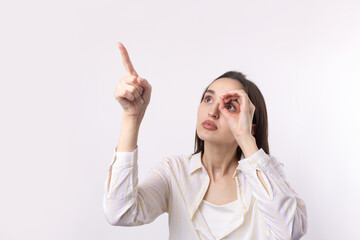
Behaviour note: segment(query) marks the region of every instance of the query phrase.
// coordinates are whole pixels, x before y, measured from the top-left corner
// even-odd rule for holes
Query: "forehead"
[[[214,93],[218,95],[232,90],[239,90],[244,89],[244,87],[239,81],[229,78],[220,78],[209,85],[208,90],[212,90],[216,92]]]

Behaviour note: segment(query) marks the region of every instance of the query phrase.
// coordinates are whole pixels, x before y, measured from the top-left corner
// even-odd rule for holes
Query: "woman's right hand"
[[[127,51],[123,44],[119,42],[118,44],[122,57],[122,61],[125,68],[127,72],[126,76],[122,77],[116,87],[114,95],[116,100],[120,103],[126,116],[138,118],[141,120],[150,101],[152,87],[147,81],[147,80],[139,77],[134,68],[131,62]]]

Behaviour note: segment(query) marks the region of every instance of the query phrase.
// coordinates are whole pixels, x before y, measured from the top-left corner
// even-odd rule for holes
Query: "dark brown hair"
[[[258,148],[262,148],[267,154],[270,154],[269,150],[268,137],[268,122],[267,111],[265,101],[262,94],[256,85],[251,81],[247,79],[245,75],[240,72],[233,71],[229,71],[216,78],[213,82],[221,78],[230,78],[234,80],[238,81],[243,85],[248,96],[250,100],[255,106],[255,110],[253,120],[253,124],[256,124],[254,137],[255,137]],[[204,141],[200,139],[196,130],[195,132],[195,143],[194,152],[192,155],[201,152],[203,155],[204,151]],[[241,148],[238,145],[237,150],[237,157],[240,161],[240,159],[242,152]],[[210,83],[203,93],[201,99],[201,103],[207,90],[211,84]]]

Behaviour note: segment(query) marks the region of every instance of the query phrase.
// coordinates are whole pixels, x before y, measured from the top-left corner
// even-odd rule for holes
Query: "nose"
[[[208,114],[210,118],[211,117],[217,119],[219,118],[219,103],[214,103],[209,110]]]

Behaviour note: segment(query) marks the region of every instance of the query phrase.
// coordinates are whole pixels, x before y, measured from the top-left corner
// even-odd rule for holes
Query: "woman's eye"
[[[236,110],[235,107],[229,104],[226,105],[226,109],[227,109],[231,111],[235,111]]]
[[[204,100],[206,103],[207,103],[211,101],[211,98],[209,97],[205,97]]]

